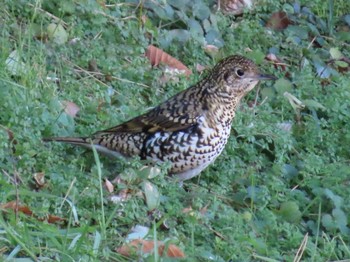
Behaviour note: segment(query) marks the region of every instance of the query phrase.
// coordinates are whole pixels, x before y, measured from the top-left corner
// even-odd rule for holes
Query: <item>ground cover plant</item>
[[[0,106],[0,260],[15,261],[172,261],[176,259],[187,261],[337,261],[350,259],[350,146],[350,72],[350,3],[346,1],[256,1],[254,6],[245,8],[239,15],[230,14],[222,5],[220,11],[214,1],[50,1],[3,1],[0,16]],[[234,121],[231,137],[223,154],[197,178],[185,182],[182,188],[166,175],[168,164],[151,168],[138,159],[114,160],[84,149],[56,143],[48,144],[41,141],[44,136],[83,136],[120,123],[144,112],[199,80],[218,60],[232,54],[239,54],[252,58],[263,70],[279,77],[275,83],[265,83],[245,98]],[[178,70],[165,65],[168,60],[154,60],[155,49],[179,66],[179,61],[189,69],[183,74],[175,74]]]

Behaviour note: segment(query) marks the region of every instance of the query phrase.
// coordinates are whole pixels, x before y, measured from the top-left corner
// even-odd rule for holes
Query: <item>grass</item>
[[[0,257],[6,261],[78,261],[167,261],[171,259],[156,254],[125,257],[115,250],[124,244],[134,226],[141,225],[149,229],[144,238],[177,245],[186,255],[185,261],[299,261],[337,261],[350,259],[349,226],[349,176],[350,113],[349,68],[348,62],[350,39],[345,15],[349,7],[348,1],[301,1],[300,7],[309,7],[309,13],[298,11],[293,2],[263,1],[254,11],[237,18],[213,13],[210,21],[194,16],[188,6],[167,6],[167,12],[174,11],[174,17],[162,16],[163,5],[137,8],[135,3],[73,2],[67,0],[58,3],[49,1],[5,1],[4,10],[0,15],[0,104],[0,196],[2,212],[0,216]],[[197,63],[211,68],[220,58],[236,53],[245,55],[256,61],[263,70],[280,77],[276,83],[262,83],[258,94],[254,92],[246,97],[234,121],[232,134],[224,153],[203,173],[180,187],[166,176],[167,165],[148,170],[139,159],[113,160],[84,149],[56,143],[48,144],[41,142],[44,136],[84,136],[130,119],[194,83],[203,76],[195,70]],[[143,54],[150,43],[158,46],[190,67],[194,73],[189,77],[180,77],[163,85],[160,80],[163,68],[152,68]],[[272,13],[284,9],[292,23],[280,32],[264,27]],[[74,102],[80,109],[78,116],[73,117],[66,113],[62,105],[67,101]],[[114,193],[109,193],[104,186],[106,178],[112,180],[118,175],[125,180],[124,184],[114,183]],[[267,53],[274,53],[287,65],[285,69],[263,59]],[[192,19],[211,27],[213,36],[199,32],[195,22],[190,25],[186,19]],[[204,40],[222,45],[217,54],[206,54]],[[174,38],[174,29],[188,30],[192,36],[185,42]],[[61,23],[65,33],[47,30],[50,23]],[[12,201],[18,201],[17,212],[4,207]],[[88,73],[89,65],[97,64],[99,75]],[[205,12],[206,1],[197,1],[196,8]],[[42,185],[33,179],[40,173],[45,174]],[[54,223],[47,222],[56,217],[65,219]],[[148,17],[148,23],[143,24],[143,17]]]

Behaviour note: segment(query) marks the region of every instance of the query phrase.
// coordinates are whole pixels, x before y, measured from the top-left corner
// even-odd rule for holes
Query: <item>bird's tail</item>
[[[43,138],[43,141],[46,142],[51,142],[55,141],[56,142],[61,142],[76,145],[87,147],[91,148],[91,144],[88,138],[82,137],[50,137],[46,138]]]
[[[120,158],[120,157],[124,158],[125,156],[119,152],[110,149],[97,143],[97,142],[92,139],[88,137],[49,137],[47,138],[43,138],[44,143],[45,142],[61,142],[69,144],[81,146],[90,149],[94,146],[97,151],[101,152],[101,153],[111,157],[115,157]]]

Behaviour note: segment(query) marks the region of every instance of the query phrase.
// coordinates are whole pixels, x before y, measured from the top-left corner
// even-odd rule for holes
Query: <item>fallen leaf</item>
[[[114,191],[114,186],[106,177],[105,180],[105,186],[108,192],[111,193]]]
[[[126,256],[130,256],[135,253],[139,253],[140,251],[144,254],[146,254],[153,253],[154,249],[154,241],[152,240],[147,240],[137,239],[139,240],[134,240],[129,243],[122,246],[116,249],[116,253],[117,252],[122,255]],[[167,252],[166,256],[170,257],[179,258],[183,258],[186,256],[185,255],[176,245],[172,244],[166,245],[160,241],[157,242],[159,256],[160,254],[162,257],[164,252],[165,248]]]
[[[9,209],[14,211],[12,212],[20,212],[28,216],[32,216],[36,218],[37,220],[42,221],[46,221],[49,223],[55,223],[59,222],[66,221],[66,219],[53,215],[48,215],[44,218],[39,218],[33,214],[33,213],[28,206],[24,205],[19,205],[17,201],[10,201],[10,202],[0,205],[0,209]]]
[[[18,212],[18,211],[25,214],[29,216],[31,216],[33,213],[28,206],[22,205],[18,205],[18,202],[16,201],[10,201],[10,202],[0,205],[0,208],[5,209],[10,209],[14,211],[14,212]]]
[[[68,101],[62,101],[62,105],[64,109],[65,113],[74,118],[80,110],[80,109],[75,103]]]
[[[44,187],[46,183],[45,178],[45,173],[41,172],[37,173],[34,173],[33,177],[36,185],[38,189],[39,188],[40,188]]]
[[[283,11],[280,11],[273,13],[269,19],[266,24],[266,27],[270,28],[274,30],[282,30],[286,28],[292,23],[290,19],[288,17],[287,13]]]
[[[187,75],[193,74],[192,73],[192,71],[186,66],[178,60],[165,52],[162,50],[152,45],[148,46],[145,56],[150,60],[152,66],[157,66],[162,63],[163,64],[167,65],[171,68],[173,68],[185,73]]]
[[[55,223],[62,222],[66,221],[66,219],[56,216],[52,215],[48,215],[46,221],[47,219],[47,222],[52,224]]]
[[[185,255],[176,245],[172,244],[169,244],[167,250],[167,255],[168,257],[179,258],[184,258],[185,256]],[[163,255],[164,251],[164,250],[166,247],[165,245],[161,245],[158,250],[159,250],[160,255]]]

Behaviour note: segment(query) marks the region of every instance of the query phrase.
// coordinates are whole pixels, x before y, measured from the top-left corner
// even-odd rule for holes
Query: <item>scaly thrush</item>
[[[102,131],[98,131],[90,137],[56,137],[43,139],[47,141],[58,141],[87,147],[91,148],[91,140],[97,150],[110,155],[127,157],[136,156],[156,162],[171,162],[170,173],[176,176],[180,181],[189,179],[197,175],[217,158],[223,150],[229,138],[232,121],[235,116],[237,108],[242,98],[258,84],[259,80],[276,80],[274,76],[260,73],[257,66],[250,60],[238,55],[234,55],[220,61],[207,76],[196,84],[177,94],[148,112],[119,125]]]

